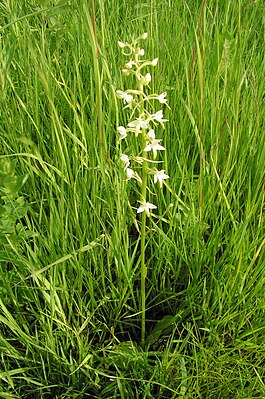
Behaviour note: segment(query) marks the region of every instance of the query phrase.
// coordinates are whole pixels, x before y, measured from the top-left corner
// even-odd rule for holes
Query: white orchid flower
[[[157,121],[161,123],[169,121],[167,119],[163,119],[163,112],[164,111],[160,110],[158,111],[154,114],[151,115],[151,119]]]
[[[123,70],[122,68],[122,72],[125,76],[129,76],[131,73],[129,69],[125,68]]]
[[[125,154],[121,154],[120,158],[121,160],[124,164],[124,170],[125,170],[129,167],[130,163],[129,157]]]
[[[136,131],[140,132],[142,128],[143,129],[147,129],[148,127],[147,123],[140,117],[133,121],[128,123],[128,127],[131,127],[136,129]]]
[[[127,132],[126,128],[122,126],[118,126],[117,129],[117,130],[120,135],[119,139],[121,140],[127,137]]]
[[[116,95],[119,99],[123,99],[124,103],[128,103],[128,104],[132,102],[133,101],[133,97],[132,95],[127,93],[128,92],[123,92],[122,90],[118,90],[116,91]]]
[[[166,150],[164,149],[166,148],[159,144],[162,141],[159,139],[152,139],[146,146],[143,151],[146,152],[153,151],[154,157],[155,160],[156,158],[158,149],[159,150]]]
[[[162,104],[166,103],[167,101],[167,99],[165,97],[168,95],[166,94],[168,93],[165,92],[161,93],[161,94],[157,96],[157,100]]]
[[[137,213],[147,212],[146,213],[149,217],[150,215],[150,210],[154,209],[158,209],[157,208],[154,204],[147,202],[143,201],[140,206],[137,210]]]
[[[148,140],[149,138],[151,142],[154,138],[155,140],[155,134],[154,129],[151,129],[147,134]]]
[[[138,60],[138,56],[143,56],[145,52],[144,49],[140,48],[141,47],[136,47],[133,51],[135,54],[137,62]]]
[[[139,78],[141,84],[145,86],[149,84],[151,80],[151,75],[152,74],[148,73],[144,76],[141,76],[140,79]]]
[[[161,103],[159,104],[163,104],[167,103],[167,98],[166,100],[167,92],[164,92],[158,95],[156,94],[149,94],[151,95],[147,96],[147,99],[153,100],[157,100]],[[152,116],[153,117],[155,114],[152,115]]]
[[[155,183],[159,182],[160,186],[161,188],[163,184],[164,183],[162,182],[170,177],[166,174],[165,175],[165,170],[159,170],[161,171],[156,171],[154,175],[154,183]]]
[[[126,171],[127,176],[127,180],[131,180],[129,179],[134,178],[136,180],[140,183],[142,183],[142,179],[140,177],[137,172],[133,171],[131,168],[127,168]]]
[[[155,58],[155,59],[151,61],[151,65],[154,66],[156,66],[158,62],[158,58]]]
[[[124,42],[118,41],[118,44],[120,48],[122,48],[126,47],[126,44]]]
[[[131,69],[134,67],[132,66],[136,64],[135,63],[132,59],[127,63],[125,64],[127,65],[125,65],[127,69]]]

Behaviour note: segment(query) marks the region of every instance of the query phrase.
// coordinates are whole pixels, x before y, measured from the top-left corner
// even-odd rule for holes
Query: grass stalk
[[[143,348],[145,343],[146,325],[146,280],[147,272],[145,256],[146,240],[146,221],[147,217],[146,212],[143,212],[141,216],[141,228],[140,232],[141,238],[140,252],[141,264],[141,344]],[[147,186],[147,154],[144,150],[142,156],[143,157],[142,172],[141,198],[141,202],[142,201],[146,202]],[[146,142],[146,131],[147,130],[143,129],[142,134],[142,148],[145,148]],[[140,115],[144,110],[143,98],[141,94],[140,99]],[[142,94],[143,90],[143,85],[138,84],[138,89]]]
[[[146,323],[145,319],[146,319],[145,315],[146,311],[145,306],[146,308],[146,281],[147,271],[145,258],[146,238],[146,221],[147,217],[146,212],[143,212],[141,216],[141,228],[140,232],[141,236],[141,255],[140,253],[141,261],[141,341],[142,347],[144,347],[145,339],[146,328],[145,323]],[[144,159],[142,167],[142,182],[141,197],[143,201],[146,201],[147,179],[147,161]],[[147,154],[143,151],[143,158],[146,158]],[[144,131],[143,133],[143,141],[144,139]]]
[[[201,52],[197,35],[196,33],[196,39],[198,59],[198,72],[199,94],[199,157],[200,161],[199,176],[199,208],[200,222],[202,225],[203,217],[203,64]]]
[[[104,155],[106,154],[106,148],[105,142],[103,138],[103,121],[102,98],[102,72],[99,61],[99,48],[97,35],[96,22],[96,18],[94,0],[90,0],[92,1],[92,20],[90,16],[87,5],[84,5],[84,12],[88,28],[91,45],[93,57],[94,74],[95,90],[95,105],[97,117],[98,139],[98,144],[99,164],[101,165],[105,163]]]

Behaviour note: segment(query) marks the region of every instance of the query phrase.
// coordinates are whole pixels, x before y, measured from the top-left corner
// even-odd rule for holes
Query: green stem
[[[146,230],[146,212],[143,212],[141,220],[141,343],[144,347],[145,339],[145,315],[146,311],[145,307],[146,299],[146,290],[145,281],[147,273],[146,265],[145,260],[145,252]],[[141,193],[143,201],[146,201],[147,177],[147,161],[143,160],[142,177],[142,189]],[[143,157],[146,158],[147,153],[143,153]],[[145,135],[143,131],[143,141]]]
[[[147,271],[145,259],[146,233],[146,212],[143,212],[141,219],[141,344],[143,347],[145,343],[146,317],[146,282],[145,284],[146,279]],[[146,159],[148,154],[144,151],[142,155],[144,159],[142,166],[142,179],[141,200],[146,202],[147,182],[147,163]],[[146,132],[144,129],[142,132],[142,148],[145,148],[146,144]],[[141,112],[145,111],[144,110],[142,95],[140,99],[142,106]],[[138,90],[143,93],[143,85],[139,85]]]

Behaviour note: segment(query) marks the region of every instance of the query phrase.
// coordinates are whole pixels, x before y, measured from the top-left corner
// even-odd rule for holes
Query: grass
[[[215,398],[265,398],[264,308],[265,259],[264,208],[264,6],[261,1],[206,1],[196,43],[196,34],[203,2],[153,0],[149,2],[114,0],[95,2],[98,47],[95,41],[91,5],[85,1],[8,1],[0,4],[1,37],[0,96],[1,223],[0,228],[0,397],[10,399],[43,398]],[[159,210],[149,222],[146,237],[146,255],[148,274],[146,282],[146,347],[141,347],[139,220],[127,202],[133,203],[133,190],[124,183],[119,164],[119,151],[115,128],[127,121],[115,96],[115,90],[124,88],[120,71],[124,62],[117,45],[118,40],[128,40],[146,31],[149,35],[146,51],[148,58],[160,58],[152,83],[156,92],[167,90],[170,110],[164,110],[169,122],[161,134],[166,150],[166,169],[169,175],[170,190],[156,192],[155,201]],[[3,195],[12,182],[12,194]],[[24,197],[25,203],[17,204],[18,197]]]

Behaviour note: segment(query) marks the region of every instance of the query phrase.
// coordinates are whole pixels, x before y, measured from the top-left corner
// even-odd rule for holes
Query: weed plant
[[[6,399],[59,398],[116,398],[241,399],[265,397],[264,300],[265,271],[264,196],[264,161],[265,157],[264,122],[264,6],[262,1],[212,1],[139,0],[57,1],[44,0],[18,1],[8,0],[0,4],[0,348],[0,397]],[[120,145],[117,128],[128,123],[116,94],[117,90],[125,91],[132,82],[129,77],[126,86],[120,72],[124,62],[117,41],[130,42],[144,32],[148,32],[145,50],[148,60],[159,59],[149,86],[152,93],[166,92],[170,110],[164,105],[163,112],[169,121],[161,132],[165,149],[163,167],[171,178],[167,180],[168,189],[152,190],[157,208],[148,221],[145,240],[145,261],[148,272],[145,282],[145,338],[141,346],[141,278],[139,234],[141,223],[139,216],[128,204],[139,204],[135,192],[138,182],[134,179],[129,190],[120,161]]]

